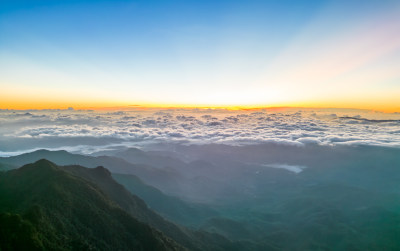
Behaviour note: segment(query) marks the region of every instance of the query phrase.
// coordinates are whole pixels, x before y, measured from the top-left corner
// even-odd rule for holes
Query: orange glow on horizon
[[[400,102],[398,102],[398,92],[394,91],[389,94],[371,94],[365,95],[361,98],[356,99],[350,95],[342,95],[340,99],[322,96],[318,98],[315,96],[305,98],[295,97],[287,97],[276,94],[271,97],[266,96],[265,100],[271,99],[270,102],[256,103],[250,103],[251,101],[243,99],[236,95],[237,101],[223,102],[217,104],[212,102],[190,103],[179,102],[175,103],[159,102],[154,102],[143,100],[125,98],[119,100],[115,97],[99,97],[94,95],[90,95],[83,91],[59,90],[55,90],[37,89],[32,86],[20,86],[14,85],[14,87],[5,89],[0,94],[0,109],[22,110],[61,109],[67,109],[71,107],[78,110],[116,110],[161,109],[215,109],[238,110],[252,110],[282,108],[339,108],[362,109],[378,111],[389,113],[396,112],[400,112]],[[221,94],[221,100],[232,100],[229,96]],[[277,97],[283,100],[280,101],[271,101]],[[207,96],[203,96],[203,100],[207,100]]]
[[[364,103],[353,104],[345,102],[340,103],[326,102],[316,103],[318,102],[302,102],[283,104],[278,104],[240,105],[213,105],[175,104],[151,103],[140,103],[132,105],[125,102],[119,102],[107,101],[109,102],[99,101],[95,102],[91,100],[84,102],[58,102],[55,100],[44,100],[39,102],[38,100],[30,100],[20,101],[22,100],[0,99],[0,109],[19,110],[34,110],[57,109],[68,109],[70,106],[76,110],[129,110],[174,109],[213,109],[236,110],[258,110],[265,109],[278,111],[284,109],[298,108],[299,109],[322,109],[326,108],[339,109],[356,109],[369,110],[389,113],[400,112],[400,105],[394,106],[389,103],[383,103],[378,107]]]

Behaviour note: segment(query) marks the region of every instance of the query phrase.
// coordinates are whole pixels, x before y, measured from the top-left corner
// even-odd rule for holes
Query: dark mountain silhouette
[[[138,176],[147,183],[170,193],[177,194],[183,189],[176,185],[180,183],[181,175],[173,169],[163,169],[142,164],[133,164],[123,159],[110,156],[99,156],[97,157],[73,154],[63,150],[59,151],[39,150],[32,152],[10,157],[0,157],[0,164],[6,165],[9,167],[16,168],[23,165],[34,162],[43,158],[53,162],[59,165],[81,165],[90,168],[94,168],[98,166],[103,166],[113,173],[129,174],[133,174]]]
[[[32,164],[28,164],[18,169],[0,174],[0,235],[0,245],[2,250],[136,250],[184,250],[184,248],[157,230],[139,221],[125,211],[94,183],[72,174],[46,160],[40,160]],[[99,176],[106,175],[106,171],[102,169],[92,170]]]
[[[9,237],[15,235],[12,229],[0,228],[4,233],[5,249],[11,249],[20,248],[18,239],[22,238],[24,243],[28,243],[32,249],[64,249],[68,250],[83,249],[106,250],[182,250],[186,248],[192,250],[247,250],[241,243],[234,243],[221,236],[201,231],[195,231],[183,228],[167,221],[147,207],[143,200],[130,193],[121,185],[114,181],[109,171],[101,166],[91,169],[80,166],[58,166],[51,162],[43,159],[32,164],[28,164],[18,169],[1,173],[0,178],[0,212],[2,212],[0,219],[4,222],[4,226],[11,224],[19,224],[23,230],[17,230],[17,237]],[[27,236],[19,236],[18,233],[22,233]]]
[[[168,175],[165,175],[166,171],[159,168],[155,168],[147,165],[136,165],[114,157],[104,156],[95,157],[73,154],[66,151],[57,151],[39,150],[37,151],[7,158],[0,158],[0,163],[2,163],[10,168],[32,162],[44,158],[48,159],[59,165],[68,165],[75,164],[84,165],[90,167],[105,166],[114,172],[113,177],[127,188],[131,192],[137,195],[146,201],[146,204],[166,218],[180,224],[190,226],[197,226],[210,217],[214,217],[218,214],[213,210],[200,204],[189,203],[174,196],[170,196],[166,194],[158,189],[143,182],[136,175],[130,174],[125,174],[115,173],[121,171],[127,173],[136,173],[152,181],[158,185],[162,184],[168,184],[161,187],[169,186],[168,185],[176,186],[180,181],[176,178],[182,176],[178,174],[170,180]],[[188,164],[187,170],[183,171],[184,175],[194,168],[189,168],[190,164]],[[130,149],[126,152],[142,152],[141,150]]]
[[[163,218],[149,209],[143,200],[127,191],[124,187],[115,181],[108,170],[101,166],[91,169],[80,166],[64,166],[60,169],[94,183],[110,198],[119,206],[135,218],[155,228],[160,230],[168,236],[183,245],[191,249],[203,249],[208,247],[205,244],[198,240],[196,233],[167,221]]]
[[[233,146],[211,144],[206,146],[180,146],[173,149],[188,158],[178,166],[154,166],[143,164],[133,164],[120,158],[103,156],[93,157],[59,152],[40,151],[29,154],[8,158],[1,158],[0,162],[9,166],[19,162],[19,156],[25,161],[45,155],[65,164],[86,163],[91,167],[102,165],[110,169],[113,177],[130,191],[145,200],[148,205],[167,219],[186,226],[199,227],[194,231],[168,222],[158,215],[154,216],[149,208],[141,206],[140,200],[135,195],[128,199],[121,187],[109,178],[110,174],[103,168],[88,169],[71,166],[61,169],[95,184],[120,207],[134,217],[160,231],[180,244],[190,249],[205,250],[388,250],[399,250],[400,198],[400,150],[396,148],[369,146],[329,146],[309,145],[302,147],[276,144]],[[15,211],[9,211],[10,215],[1,215],[6,222],[17,222],[22,232],[28,235],[35,235],[25,217],[20,218]],[[299,174],[282,168],[273,168],[268,166],[275,163],[306,167]],[[158,152],[139,152],[143,163],[147,157],[151,158]],[[204,200],[202,204],[194,202]],[[174,158],[173,154],[165,156]],[[138,151],[132,150],[136,156]],[[170,196],[174,194],[182,197]]]

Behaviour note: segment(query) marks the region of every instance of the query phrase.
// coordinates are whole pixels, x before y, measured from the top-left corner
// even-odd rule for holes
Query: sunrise
[[[165,2],[161,3],[125,1],[68,1],[55,3],[51,1],[25,2],[4,1],[2,5],[0,20],[0,31],[2,35],[0,46],[0,108],[7,109],[46,108],[71,106],[88,107],[103,107],[136,104],[147,106],[250,106],[254,107],[283,106],[302,106],[364,108],[389,111],[399,110],[399,90],[400,7],[396,1],[351,1],[260,1],[247,3],[223,1],[217,2]]]
[[[202,1],[182,0],[0,0],[0,250],[100,250],[287,251],[383,251],[400,251],[400,0],[206,0]]]

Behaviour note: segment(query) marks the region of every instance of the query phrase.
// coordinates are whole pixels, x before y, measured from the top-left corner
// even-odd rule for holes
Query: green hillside
[[[63,170],[54,164],[46,160],[40,160],[33,164],[29,164],[15,170],[0,174],[0,244],[1,250],[183,250],[184,248],[157,230],[136,219],[126,212],[95,184]]]

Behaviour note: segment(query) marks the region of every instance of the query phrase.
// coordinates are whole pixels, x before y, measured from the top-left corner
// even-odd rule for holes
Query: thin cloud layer
[[[292,172],[296,173],[296,174],[301,172],[307,167],[303,166],[292,165],[282,164],[263,164],[262,166],[274,168],[278,168],[285,169]]]
[[[297,110],[291,109],[279,111],[270,110],[256,111],[198,110],[173,109],[160,111],[127,111],[105,112],[63,110],[31,111],[14,111],[4,110],[0,111],[0,141],[4,142],[0,147],[3,156],[9,152],[15,152],[37,148],[47,148],[54,149],[67,148],[72,151],[87,153],[120,146],[141,146],[156,143],[177,143],[196,144],[219,143],[236,145],[274,142],[301,146],[307,144],[335,145],[344,144],[361,144],[400,147],[400,114],[383,114],[360,110]]]

